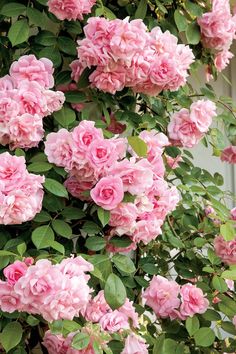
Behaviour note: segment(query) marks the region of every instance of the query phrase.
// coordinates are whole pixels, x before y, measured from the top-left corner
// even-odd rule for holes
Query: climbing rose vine
[[[216,95],[214,83],[226,68],[233,57],[232,46],[236,31],[235,3],[224,0],[117,0],[30,0],[12,1],[2,0],[0,6],[0,255],[0,352],[12,354],[40,353],[45,354],[187,354],[234,353],[236,346],[236,297],[235,293],[236,267],[236,217],[235,196],[223,189],[224,179],[217,171],[214,175],[195,165],[191,149],[202,143],[223,164],[236,164],[236,107],[231,98]],[[195,87],[193,77],[203,77],[202,87]]]

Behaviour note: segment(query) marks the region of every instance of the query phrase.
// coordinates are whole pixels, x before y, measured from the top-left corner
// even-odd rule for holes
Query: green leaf
[[[236,234],[235,233],[235,229],[232,224],[231,222],[226,222],[226,223],[220,226],[220,232],[223,237],[226,241],[230,241],[234,239]]]
[[[38,250],[39,249],[46,248],[51,246],[51,244],[54,240],[54,233],[50,226],[48,225],[43,225],[45,226],[41,226],[35,229],[32,234],[32,241]]]
[[[42,223],[43,222],[47,222],[51,220],[51,218],[50,214],[43,210],[40,213],[36,214],[35,218],[33,220],[36,222]]]
[[[50,244],[50,248],[51,247],[60,253],[64,255],[65,254],[65,250],[64,246],[60,243],[56,241],[52,241]]]
[[[136,270],[135,266],[132,260],[127,256],[119,254],[115,254],[112,258],[112,262],[114,263],[118,270],[120,270],[125,273],[130,274],[135,272]]]
[[[62,59],[60,51],[53,45],[54,46],[48,46],[42,49],[38,54],[39,58],[41,58],[45,57],[49,59],[53,62],[54,66],[54,67],[58,68],[61,64],[62,63]]]
[[[94,235],[100,232],[101,230],[101,228],[95,223],[91,221],[86,221],[83,226],[83,231],[90,235]]]
[[[236,269],[232,270],[228,270],[224,271],[221,275],[222,278],[226,279],[235,280],[236,282]]]
[[[226,321],[222,322],[221,323],[221,328],[225,331],[233,335],[234,336],[236,336],[236,331],[235,327],[232,322]]]
[[[62,184],[55,180],[48,178],[46,178],[45,181],[44,186],[46,190],[55,195],[61,197],[68,198],[68,193],[66,189]]]
[[[140,0],[140,1],[134,16],[136,20],[137,19],[144,19],[146,15],[147,11],[147,0]]]
[[[217,321],[221,320],[221,317],[219,313],[211,309],[209,309],[203,314],[202,315],[202,316],[205,320],[210,321]]]
[[[31,315],[29,315],[26,320],[27,323],[31,326],[37,326],[40,322],[40,320],[39,320],[35,317]]]
[[[9,17],[16,17],[24,13],[26,9],[25,5],[19,3],[13,2],[12,2],[3,6],[0,12],[0,14]]]
[[[228,289],[228,287],[225,281],[221,278],[216,275],[215,275],[212,280],[212,284],[213,288],[217,290],[222,293],[226,292]]]
[[[102,209],[104,208],[99,207],[97,211],[98,218],[99,220],[103,226],[103,227],[107,225],[109,223],[110,217],[110,211],[106,210]]]
[[[207,347],[211,346],[214,342],[215,338],[215,335],[212,329],[205,327],[201,327],[194,335],[194,339],[197,346]]]
[[[135,152],[139,157],[146,157],[147,155],[147,149],[148,151],[147,145],[142,139],[136,136],[131,136],[129,137],[128,138],[128,142],[129,144]]]
[[[0,335],[0,340],[1,344],[6,351],[7,352],[8,352],[13,348],[17,346],[20,342],[22,338],[23,330],[21,324],[18,322],[9,322],[4,328],[1,334]]]
[[[54,230],[57,234],[66,238],[70,239],[72,235],[72,229],[66,222],[62,220],[57,219],[52,221],[52,226]]]
[[[88,249],[94,251],[98,251],[104,249],[106,245],[106,243],[104,239],[102,237],[92,236],[87,239],[85,245]]]
[[[186,32],[186,36],[189,44],[193,44],[195,45],[199,43],[201,38],[201,36],[198,24],[195,22],[191,22],[187,27]]]
[[[64,209],[61,214],[62,214],[63,217],[69,220],[77,220],[81,219],[85,217],[85,213],[80,209],[73,207],[68,207]]]
[[[188,25],[188,22],[186,18],[182,12],[179,12],[181,11],[177,9],[174,14],[174,17],[176,25],[179,31],[180,32],[185,31]]]
[[[186,1],[185,5],[186,9],[192,16],[197,17],[201,17],[202,13],[203,15],[203,10],[199,5],[188,0],[189,1]]]
[[[16,256],[16,254],[12,252],[4,250],[0,250],[0,256],[4,257],[5,256]]]
[[[27,168],[29,172],[46,172],[50,170],[53,166],[52,164],[45,162],[37,162],[30,164]]]
[[[77,104],[78,103],[85,102],[86,100],[86,96],[83,92],[75,91],[69,91],[65,93],[66,101],[69,103],[73,103]]]
[[[86,333],[77,333],[73,338],[71,347],[78,350],[86,349],[90,341],[90,335]]]
[[[116,236],[112,237],[109,241],[109,243],[117,247],[121,248],[125,248],[131,245],[132,242],[130,238],[126,236],[118,237],[119,236]]]
[[[200,326],[200,324],[198,318],[195,316],[191,317],[189,317],[186,321],[186,328],[190,336],[192,336],[199,330]]]
[[[70,109],[72,108],[66,107],[64,106],[61,110],[54,113],[53,115],[55,119],[61,126],[66,128],[72,124],[76,119],[76,115],[74,111],[74,110]]]
[[[23,243],[22,243],[18,245],[17,246],[17,250],[20,256],[23,256],[27,249],[27,247],[24,241]]]
[[[125,303],[126,297],[126,290],[120,278],[116,275],[112,273],[113,274],[110,274],[107,280],[105,285],[104,292],[105,298],[110,307],[114,310],[120,307]]]
[[[42,12],[34,8],[28,7],[27,10],[27,16],[29,19],[30,26],[31,25],[33,25],[41,28],[45,21],[45,18]]]
[[[13,47],[14,46],[15,46],[22,43],[27,41],[29,36],[29,26],[27,22],[27,20],[18,20],[20,21],[16,21],[10,28],[8,33],[8,37]]]
[[[44,46],[52,46],[56,44],[57,38],[52,32],[48,31],[41,31],[35,38],[35,42]]]
[[[80,89],[88,87],[90,84],[89,77],[94,70],[94,68],[86,68],[82,73],[77,84],[77,87]]]
[[[219,297],[221,300],[222,301],[218,303],[218,306],[221,312],[222,312],[226,315],[230,317],[233,317],[236,313],[236,302],[228,297],[224,295],[220,294]]]
[[[58,46],[60,50],[61,51],[69,55],[75,56],[77,52],[76,47],[76,42],[70,38],[69,37],[59,36],[58,39]]]

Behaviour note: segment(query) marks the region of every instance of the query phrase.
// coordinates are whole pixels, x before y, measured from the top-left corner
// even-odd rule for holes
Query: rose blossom
[[[200,133],[206,133],[208,130],[212,122],[213,117],[217,116],[216,111],[216,107],[215,103],[209,100],[197,100],[199,101],[193,103],[190,107],[190,119],[196,126]]]
[[[89,162],[93,167],[97,169],[101,169],[106,167],[110,167],[118,158],[118,152],[116,148],[116,144],[110,139],[95,139],[89,146],[86,155],[86,157]]]
[[[115,209],[111,210],[109,225],[115,227],[115,232],[120,236],[126,234],[131,234],[134,230],[136,223],[137,213],[138,211],[136,207],[133,203],[120,203]]]
[[[136,243],[142,242],[146,245],[153,240],[157,238],[156,237],[162,233],[161,228],[163,221],[161,220],[156,219],[152,217],[147,216],[147,218],[146,219],[137,221],[134,232],[132,236],[132,240]]]
[[[158,275],[153,277],[149,284],[149,286],[143,293],[142,297],[146,305],[150,306],[154,311],[157,316],[163,318],[167,318],[173,311],[179,307],[180,303],[179,295],[180,291],[180,286],[174,281],[170,281],[163,277]]]
[[[50,330],[46,331],[48,332],[45,332],[42,344],[47,349],[48,353],[49,354],[65,354],[67,353],[67,349],[69,349],[65,344],[65,339],[62,335],[56,334],[52,334]]]
[[[119,203],[123,200],[124,195],[124,191],[123,184],[121,178],[117,177],[110,176],[108,177],[103,177],[91,191],[91,196],[95,203],[100,206],[104,209],[107,210],[111,210],[117,207]]]
[[[74,21],[78,20],[82,20],[84,14],[88,14],[90,13],[93,6],[96,2],[96,0],[49,0],[47,4],[49,8],[49,11],[55,15],[58,19],[63,20],[67,19],[68,20],[74,20]]]
[[[235,164],[236,162],[236,146],[231,145],[231,146],[226,147],[222,152],[220,157],[221,161],[230,163],[231,164]]]
[[[95,128],[95,122],[91,121],[87,121],[85,120],[79,123],[79,125],[73,129],[72,136],[73,139],[75,143],[77,149],[81,151],[86,152],[91,143],[95,141],[100,139],[102,142],[103,138],[103,133],[101,129]]]
[[[198,313],[200,314],[205,313],[209,305],[209,301],[205,298],[203,293],[201,289],[196,287],[195,285],[188,283],[181,287],[180,293],[181,295],[181,303],[180,310],[181,316],[186,317],[186,318],[190,316],[191,318],[194,314]]]
[[[219,236],[216,237],[214,241],[214,245],[215,251],[218,257],[220,257],[222,261],[223,262],[230,265],[236,264],[236,239],[234,239],[231,241],[225,241],[223,237],[219,235]]]
[[[79,199],[83,201],[89,201],[91,200],[90,193],[89,193],[91,188],[95,185],[94,184],[93,182],[80,181],[74,176],[70,176],[64,183],[64,185],[70,194],[74,197]],[[86,193],[84,192],[88,192],[88,196]]]
[[[230,61],[234,56],[230,51],[221,51],[223,52],[219,52],[215,57],[214,63],[217,70],[218,71],[220,72],[226,68]]]
[[[14,285],[19,279],[21,277],[26,273],[28,267],[27,266],[25,262],[17,261],[16,261],[12,264],[11,264],[4,269],[3,273],[9,285]]]
[[[122,354],[148,354],[147,344],[146,344],[145,340],[141,337],[140,337],[133,333],[132,333],[130,334],[129,334],[125,341],[125,346],[121,353]]]
[[[10,75],[19,85],[23,80],[32,81],[36,81],[38,84],[47,89],[53,87],[54,85],[53,71],[54,71],[52,62],[46,58],[42,58],[38,60],[34,55],[26,55],[21,57],[18,61],[13,62],[10,68]]]
[[[84,315],[87,321],[90,321],[94,323],[99,322],[102,317],[107,313],[112,311],[108,304],[107,303],[104,296],[104,292],[102,289],[89,303],[86,309],[85,315]]]
[[[125,74],[124,70],[121,66],[117,66],[115,70],[116,71],[113,71],[109,68],[105,69],[104,67],[98,67],[89,77],[89,81],[91,82],[92,86],[97,88],[98,89],[109,93],[114,94],[118,91],[122,91],[125,86]]]
[[[82,73],[84,69],[84,68],[81,63],[80,60],[73,60],[75,61],[71,62],[70,67],[72,71],[71,76],[72,79],[76,82],[78,82]]]
[[[107,313],[104,316],[103,315],[99,321],[100,327],[101,325],[102,330],[112,333],[118,332],[124,329],[129,329],[130,325],[129,327],[128,317],[124,314],[117,310],[114,310],[114,311]]]
[[[230,213],[231,217],[232,220],[236,220],[236,207],[233,207],[235,208],[231,209]]]
[[[4,312],[12,313],[21,309],[21,305],[19,300],[19,296],[15,293],[14,288],[8,283],[0,280],[0,309]]]

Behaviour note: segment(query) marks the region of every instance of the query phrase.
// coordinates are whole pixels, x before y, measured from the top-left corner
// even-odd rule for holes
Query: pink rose
[[[236,146],[231,146],[233,145],[226,147],[222,152],[220,157],[221,161],[230,163],[231,164],[235,164],[236,162]]]
[[[196,126],[200,133],[206,133],[208,130],[212,122],[213,117],[217,116],[216,111],[216,104],[209,100],[197,100],[199,101],[193,103],[190,108],[190,119]]]
[[[74,60],[70,65],[70,67],[72,71],[71,78],[76,82],[78,82],[82,73],[84,69],[84,68],[81,63],[80,60]]]
[[[64,92],[59,91],[45,90],[43,91],[43,95],[46,101],[46,108],[44,112],[44,116],[47,116],[53,113],[54,112],[61,110],[65,101],[65,97],[63,93]]]
[[[124,191],[123,184],[121,178],[117,177],[110,176],[108,177],[103,177],[91,191],[91,196],[95,203],[100,206],[104,209],[107,210],[111,210],[117,207],[119,203],[123,200],[124,195]]]
[[[91,82],[92,86],[102,91],[114,94],[118,91],[122,91],[125,86],[125,72],[123,68],[124,67],[118,66],[112,70],[111,68],[103,67],[99,66],[89,77],[89,81]]]
[[[44,88],[48,89],[54,87],[53,68],[53,64],[50,60],[46,58],[41,58],[38,61],[34,55],[26,55],[21,57],[18,61],[13,62],[10,68],[10,74],[13,79],[19,84],[23,80],[31,81],[35,81]]]
[[[86,14],[90,13],[92,8],[96,1],[97,0],[49,0],[48,3],[49,11],[55,15],[58,19],[63,20],[67,19],[68,20],[81,20],[83,19],[83,15]]]
[[[0,78],[0,91],[6,91],[13,90],[15,88],[14,81],[11,77],[10,75],[5,75],[4,77]]]
[[[236,207],[233,207],[235,208],[231,209],[230,213],[231,217],[232,220],[236,220]]]
[[[220,52],[215,56],[215,58],[214,63],[216,68],[218,72],[220,72],[225,69],[228,65],[230,61],[234,56],[234,54],[227,50],[225,50]]]
[[[15,293],[14,289],[10,284],[6,282],[0,281],[0,309],[4,312],[12,313],[21,309],[21,306],[18,295]]]
[[[103,133],[101,129],[95,128],[95,122],[91,121],[88,121],[84,120],[76,127],[74,129],[72,133],[72,136],[76,146],[76,149],[86,152],[91,143],[96,140],[103,140]]]
[[[90,321],[94,323],[99,322],[102,317],[107,313],[112,311],[108,304],[107,303],[104,296],[104,292],[102,289],[89,303],[86,309],[85,317],[87,321]]]
[[[100,327],[101,325],[102,330],[112,333],[118,332],[124,329],[128,329],[130,328],[128,320],[128,317],[124,314],[117,310],[114,310],[114,311],[107,313],[104,315],[103,315],[99,321]]]
[[[2,184],[3,182],[4,188],[4,193],[16,190],[21,187],[23,181],[24,181],[26,170],[25,162],[25,158],[23,157],[18,157],[10,155],[7,151],[4,153],[0,154],[0,180]]]
[[[195,314],[198,313],[200,314],[205,313],[209,305],[209,302],[205,297],[201,289],[196,287],[196,286],[189,283],[187,283],[181,287],[180,293],[181,295],[181,302],[180,310],[181,316],[187,317],[191,317]]]
[[[152,217],[147,217],[147,219],[137,221],[134,232],[132,236],[132,240],[136,243],[142,242],[146,245],[153,240],[157,238],[156,237],[162,233],[161,228],[163,221],[161,220],[156,219]]]
[[[26,272],[28,267],[27,266],[25,262],[17,261],[16,261],[12,264],[11,264],[4,269],[3,273],[7,280],[7,283],[10,285],[14,285]]]
[[[115,209],[111,210],[110,218],[109,223],[110,226],[115,227],[115,232],[120,236],[126,234],[132,234],[135,228],[137,215],[137,210],[136,206],[132,203],[120,203]]]
[[[144,300],[145,304],[152,308],[155,313],[158,317],[165,318],[169,317],[174,310],[179,308],[180,302],[179,296],[180,290],[180,286],[174,281],[170,281],[163,277],[158,275],[159,276],[154,276],[150,282],[149,286],[144,292],[142,296],[143,300]]]
[[[47,135],[47,138],[45,144],[45,153],[48,157],[48,161],[57,165],[65,168],[69,170],[72,168],[73,162],[72,157],[73,159],[73,153],[75,149],[74,144],[74,142],[72,138],[72,134],[65,129],[61,129],[56,133],[51,133]]]
[[[196,123],[191,120],[190,113],[187,109],[184,108],[177,112],[172,115],[171,120],[168,126],[168,131],[169,137],[175,146],[176,145],[186,147],[192,147],[196,145],[202,137],[202,133],[199,130],[196,125]]]
[[[92,141],[87,150],[86,157],[90,164],[95,168],[99,170],[110,166],[115,163],[119,156],[119,151],[116,147],[116,144],[110,139],[99,139],[99,138]]]
[[[214,245],[215,251],[218,257],[220,257],[222,261],[223,262],[230,265],[232,264],[232,265],[236,264],[236,239],[235,239],[231,241],[225,241],[223,237],[221,236],[217,236],[214,241]]]
[[[20,112],[21,114],[28,113],[33,115],[36,114],[40,115],[42,118],[45,114],[46,108],[46,100],[43,94],[44,89],[40,84],[35,81],[29,81],[25,80],[18,83],[18,86],[16,98],[20,105]]]
[[[147,344],[146,344],[145,340],[141,337],[140,337],[133,333],[132,333],[130,334],[129,334],[125,341],[125,346],[121,353],[122,354],[148,354]]]
[[[64,185],[70,194],[74,197],[79,199],[83,201],[89,201],[91,200],[90,193],[89,193],[91,188],[94,186],[94,183],[92,182],[81,181],[81,182],[74,176],[70,176],[64,183]],[[88,196],[86,193],[84,192],[88,192]]]
[[[45,332],[42,344],[47,349],[48,353],[49,354],[56,354],[54,353],[61,354],[66,354],[68,348],[65,343],[65,338],[61,335],[57,334],[52,334],[50,330],[46,331],[48,332]]]
[[[71,278],[75,276],[84,276],[86,280],[89,280],[90,276],[83,274],[86,272],[90,272],[94,270],[94,269],[93,265],[80,256],[76,257],[73,257],[65,259],[60,263],[57,267],[63,274],[68,276]]]

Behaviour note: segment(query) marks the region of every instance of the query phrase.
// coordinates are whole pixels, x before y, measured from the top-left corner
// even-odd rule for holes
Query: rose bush
[[[235,7],[227,0],[200,1],[196,0],[72,0],[28,0],[13,1],[1,0],[0,5],[1,34],[0,39],[0,269],[0,351],[12,354],[40,353],[51,354],[113,354],[233,353],[236,347],[236,297],[235,293],[236,267],[235,207],[230,210],[236,198],[222,190],[223,178],[219,173],[212,174],[194,165],[191,148],[202,143],[225,163],[236,164],[235,130],[236,126],[235,106],[231,98],[216,95],[210,80],[216,80],[234,56],[230,50],[236,31]],[[206,77],[204,86],[197,89],[188,82],[190,77],[200,72]]]

